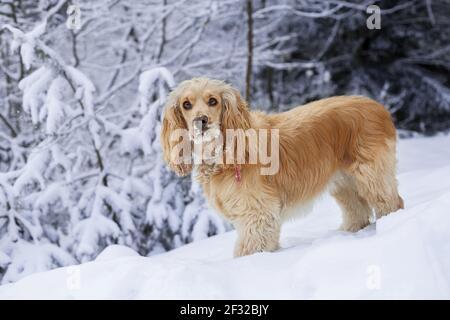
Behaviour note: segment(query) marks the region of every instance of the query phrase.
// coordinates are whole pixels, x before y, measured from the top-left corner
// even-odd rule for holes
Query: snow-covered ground
[[[62,268],[31,275],[15,283],[0,287],[0,299],[10,298],[103,299],[162,299],[166,298],[185,299],[268,299],[367,298],[371,299],[426,298],[450,298],[450,137],[418,138],[399,141],[399,170],[400,192],[405,201],[406,209],[383,218],[356,234],[336,231],[340,223],[339,208],[329,196],[324,196],[309,216],[286,224],[283,229],[281,239],[282,250],[272,253],[261,253],[237,259],[232,258],[232,249],[236,234],[231,232],[193,243],[167,253],[149,257],[140,257],[130,249],[118,246],[110,246],[94,261],[79,266]]]

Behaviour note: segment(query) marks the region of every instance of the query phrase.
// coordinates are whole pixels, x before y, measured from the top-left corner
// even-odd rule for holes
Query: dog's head
[[[165,108],[161,137],[164,155],[164,160],[168,163],[169,167],[179,175],[183,176],[188,174],[192,170],[192,165],[178,162],[173,158],[178,155],[171,150],[180,142],[171,136],[174,131],[178,129],[186,129],[191,138],[199,133],[204,133],[212,129],[220,129],[224,135],[226,129],[242,129],[246,130],[250,127],[249,118],[249,111],[246,103],[237,90],[223,81],[205,78],[196,78],[183,82],[169,94]]]

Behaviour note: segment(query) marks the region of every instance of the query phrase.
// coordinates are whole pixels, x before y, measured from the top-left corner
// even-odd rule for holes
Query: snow
[[[159,96],[164,97],[167,93],[164,88],[164,83],[171,88],[175,86],[175,81],[171,72],[167,68],[163,67],[157,67],[146,70],[140,74],[139,81],[139,85],[138,89],[140,94],[141,113],[145,114],[149,103],[151,93],[153,88],[156,81],[159,80],[158,86]]]
[[[80,71],[75,68],[70,66],[66,66],[67,75],[82,91],[82,95],[83,107],[85,110],[86,114],[92,116],[94,113],[94,108],[93,95],[96,90],[95,86],[89,78]]]
[[[70,265],[76,263],[76,262],[70,255],[60,248],[55,245],[49,243],[33,244],[30,243],[21,239],[14,242],[9,242],[4,238],[0,240],[0,250],[11,255],[9,262],[1,259],[8,259],[8,255],[0,254],[0,267],[2,267],[2,263],[6,263],[10,264],[4,276],[4,280],[9,282],[19,278],[24,274],[28,274],[42,272],[51,268],[59,267],[63,265]]]
[[[42,108],[47,111],[46,132],[50,134],[56,133],[59,123],[63,122],[65,112],[64,110],[63,95],[65,80],[59,76],[53,80],[49,86],[45,102],[46,108]]]
[[[47,25],[47,20],[37,25],[34,29],[27,33],[25,33],[18,29],[9,25],[3,26],[12,32],[14,38],[11,46],[11,50],[14,51],[20,46],[20,55],[21,53],[23,63],[26,69],[30,69],[31,66],[35,58],[35,42],[39,37],[43,35],[46,29]]]
[[[92,215],[92,216],[83,220],[77,224],[74,230],[74,235],[80,239],[75,248],[75,253],[78,258],[79,259],[84,262],[89,260],[89,256],[93,254],[97,251],[98,247],[96,247],[102,243],[102,237],[108,239],[117,239],[120,233],[120,229],[116,223],[102,215],[97,213]]]
[[[22,102],[24,111],[30,114],[33,124],[37,124],[40,120],[39,117],[40,109],[44,102],[44,93],[54,76],[51,70],[45,67],[41,67],[31,74],[25,78],[19,83],[19,87],[23,92],[23,97]]]
[[[340,221],[339,209],[330,196],[326,196],[318,202],[311,214],[304,218],[290,222],[283,227],[280,250],[272,253],[260,253],[240,258],[232,258],[233,245],[237,234],[233,231],[189,244],[169,252],[149,257],[138,256],[132,249],[116,245],[106,248],[95,261],[31,275],[15,283],[0,286],[0,299],[38,298],[43,299],[161,299],[165,298],[184,299],[317,299],[322,298],[365,299],[450,298],[450,136],[440,136],[432,138],[417,138],[399,141],[399,173],[400,193],[405,198],[406,209],[382,218],[356,234],[337,231]]]
[[[41,150],[37,149],[30,157],[30,159],[24,168],[23,172],[20,176],[15,182],[13,187],[16,195],[20,195],[20,193],[24,190],[26,186],[36,181],[43,189],[45,185],[45,181],[42,175],[42,173],[47,166],[50,158],[50,153],[46,149]]]

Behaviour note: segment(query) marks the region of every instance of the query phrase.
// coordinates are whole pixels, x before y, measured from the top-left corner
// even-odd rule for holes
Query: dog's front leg
[[[248,215],[244,218],[242,218],[233,222],[238,234],[238,238],[235,247],[234,256],[237,257],[248,255],[258,252],[267,251],[273,251],[279,249],[280,224],[281,226],[279,215],[275,214],[261,213],[255,212]]]

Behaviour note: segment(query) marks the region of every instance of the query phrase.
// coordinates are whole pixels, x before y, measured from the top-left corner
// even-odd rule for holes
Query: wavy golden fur
[[[204,171],[206,165],[199,165],[199,180],[210,203],[226,218],[232,222],[238,232],[238,240],[235,249],[235,257],[262,251],[272,251],[278,249],[281,223],[297,211],[297,207],[309,204],[328,187],[343,211],[342,230],[354,232],[367,226],[374,210],[377,218],[403,208],[403,201],[397,191],[395,150],[396,146],[396,131],[388,111],[380,104],[368,98],[357,96],[337,96],[309,103],[282,113],[272,114],[250,111],[238,91],[222,81],[203,78],[194,78],[179,85],[169,96],[164,116],[161,136],[165,160],[178,175],[187,175],[192,169],[192,165],[174,164],[171,158],[171,151],[176,141],[170,141],[170,133],[179,128],[191,129],[193,118],[204,115],[208,117],[208,124],[218,123],[223,131],[227,129],[279,129],[279,171],[274,175],[260,175],[259,164],[242,165],[240,182],[236,180],[235,165],[221,165],[212,171]],[[182,106],[191,106],[188,111]],[[218,103],[212,108],[212,101]]]

